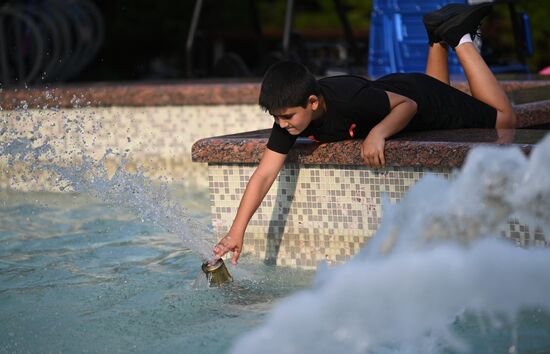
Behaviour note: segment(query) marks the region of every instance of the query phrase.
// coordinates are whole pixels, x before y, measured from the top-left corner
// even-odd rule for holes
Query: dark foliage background
[[[76,79],[82,81],[180,79],[187,77],[185,47],[195,0],[95,0],[104,17],[106,26],[105,42],[95,60]],[[248,69],[251,76],[259,76],[269,60],[275,60],[268,55],[281,49],[281,37],[286,1],[282,0],[255,0],[262,36],[256,34],[254,21],[250,13],[249,2],[244,0],[206,0],[194,45],[193,66],[193,77],[215,76],[215,65],[212,61],[215,44],[224,43],[223,51],[237,53]],[[302,41],[336,42],[342,38],[339,21],[334,9],[332,0],[296,0],[295,29]],[[530,17],[535,48],[534,55],[528,59],[529,68],[533,73],[550,64],[550,0],[519,0],[515,2],[518,9],[527,11]],[[490,55],[501,60],[514,60],[513,40],[511,26],[505,6],[496,6],[494,12],[483,26],[486,43],[491,46]],[[366,66],[366,52],[372,0],[342,0],[346,7],[349,19],[363,51]]]

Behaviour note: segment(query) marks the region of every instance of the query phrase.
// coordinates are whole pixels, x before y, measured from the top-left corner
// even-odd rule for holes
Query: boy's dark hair
[[[307,105],[307,101],[310,95],[320,95],[321,91],[318,82],[305,66],[296,62],[287,61],[283,61],[272,65],[265,73],[262,83],[259,98],[259,105],[266,111],[272,111],[274,110],[300,106],[305,108]]]

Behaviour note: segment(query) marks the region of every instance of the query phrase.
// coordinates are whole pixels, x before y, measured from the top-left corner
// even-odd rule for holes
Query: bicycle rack
[[[93,60],[102,44],[105,34],[103,17],[93,2],[86,0],[43,0],[30,2],[17,2],[12,5],[7,4],[0,7],[0,87],[19,86],[41,82],[63,81],[76,77]]]

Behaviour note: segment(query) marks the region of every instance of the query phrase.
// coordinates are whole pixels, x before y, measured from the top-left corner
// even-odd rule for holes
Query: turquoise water
[[[375,234],[352,260],[338,267],[319,270],[312,291],[302,292],[288,297],[272,310],[265,322],[238,340],[231,350],[232,354],[331,353],[362,354],[489,354],[535,354],[550,353],[550,248],[533,245],[521,247],[499,236],[511,216],[528,226],[531,231],[539,227],[547,246],[550,233],[550,136],[547,136],[527,157],[516,147],[481,146],[471,150],[464,165],[451,179],[428,174],[412,186],[398,203],[383,202],[383,218]]]
[[[209,288],[205,286],[200,269],[201,259],[185,247],[181,239],[145,222],[123,208],[106,204],[84,194],[58,193],[26,193],[0,190],[0,353],[55,353],[59,352],[108,353],[215,353],[226,352],[236,337],[258,325],[279,299],[310,285],[314,273],[256,264],[241,263],[237,268],[228,266],[236,281],[224,288]],[[207,191],[178,189],[177,198],[196,220],[209,223]]]
[[[519,217],[533,227],[541,227],[548,243],[550,228],[550,136],[526,158],[519,149],[488,147],[471,150],[465,165],[452,181],[429,175],[414,185],[397,205],[384,204],[384,219],[375,235],[353,260],[339,267],[318,271],[314,288],[310,288],[314,273],[245,263],[229,269],[236,281],[224,288],[207,288],[199,264],[215,242],[210,236],[207,192],[193,189],[171,190],[173,186],[151,181],[141,173],[126,173],[123,162],[112,176],[103,167],[109,152],[99,162],[85,157],[81,164],[65,167],[37,158],[50,152],[47,142],[41,145],[24,138],[0,145],[0,153],[7,156],[7,171],[19,160],[38,170],[48,169],[59,175],[58,184],[71,194],[21,193],[0,190],[0,353],[50,353],[55,352],[130,353],[263,353],[377,353],[550,353],[550,248],[520,248],[495,237],[509,216]]]

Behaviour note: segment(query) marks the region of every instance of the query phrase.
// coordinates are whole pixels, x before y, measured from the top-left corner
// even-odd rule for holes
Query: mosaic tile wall
[[[418,168],[389,168],[381,170],[371,170],[365,167],[304,165],[287,164],[249,224],[245,239],[245,254],[270,264],[315,269],[321,259],[333,263],[339,263],[350,259],[377,230],[381,215],[381,195],[386,194],[392,203],[400,200],[408,188],[428,172]],[[235,216],[242,194],[256,166],[245,164],[229,165],[209,165],[209,178],[211,205],[214,231],[219,238],[228,230]],[[503,230],[503,236],[511,238],[519,244],[545,244],[541,231],[531,230],[515,221],[510,221],[510,230]],[[452,178],[452,171],[428,171],[446,178]]]
[[[102,157],[107,149],[128,156],[129,165],[142,167],[148,176],[154,178],[163,178],[168,181],[206,188],[208,184],[207,177],[207,164],[191,163],[191,148],[193,143],[202,138],[235,133],[250,130],[270,128],[273,122],[257,105],[231,105],[205,106],[124,107],[91,107],[68,109],[40,109],[9,111],[0,111],[0,141],[10,139],[16,136],[36,139],[33,146],[38,146],[46,141],[53,148],[57,163],[65,164],[79,159],[82,154],[98,159]],[[27,183],[13,168],[7,169],[0,159],[0,188],[11,188],[33,190],[41,189],[46,190],[51,189],[44,176],[37,179],[27,178]]]

